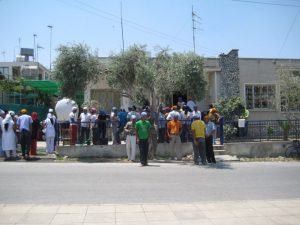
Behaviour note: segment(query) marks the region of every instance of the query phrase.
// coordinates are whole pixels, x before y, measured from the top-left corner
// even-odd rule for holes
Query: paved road
[[[5,204],[11,203],[24,204],[103,204],[109,203],[113,204],[122,203],[174,203],[228,200],[255,200],[300,198],[300,162],[282,162],[220,163],[216,166],[194,166],[190,164],[170,163],[153,163],[148,167],[140,167],[136,164],[126,163],[52,163],[0,162],[0,203]]]

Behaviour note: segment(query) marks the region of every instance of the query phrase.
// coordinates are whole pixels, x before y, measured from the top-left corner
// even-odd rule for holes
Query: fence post
[[[219,121],[220,125],[220,144],[223,145],[224,141],[224,132],[223,128],[224,122],[224,117],[221,117]]]

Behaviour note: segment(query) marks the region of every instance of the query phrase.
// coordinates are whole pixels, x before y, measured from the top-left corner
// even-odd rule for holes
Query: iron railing
[[[222,144],[225,142],[258,142],[272,140],[283,140],[288,138],[293,139],[300,139],[300,120],[252,120],[246,121],[244,128],[238,127],[238,121],[227,121],[223,122],[223,117],[217,127],[216,137],[219,143]],[[103,129],[103,125],[105,128],[105,138],[108,141],[112,141],[112,129],[110,120],[105,120],[107,121],[102,121],[102,128],[98,127],[98,125],[92,126],[94,125],[90,124],[89,133],[89,138],[91,145],[93,141],[93,135],[96,135],[97,139],[100,139],[99,135],[101,135],[100,129]],[[57,129],[56,127],[57,138],[60,142],[58,143],[65,145],[69,145],[71,140],[70,126],[70,122],[57,122]],[[80,144],[81,130],[81,123],[76,121],[77,128],[75,144]],[[185,134],[184,140],[188,141],[192,141],[192,136],[191,132],[190,125],[185,126]],[[120,136],[120,140],[125,140],[126,136],[123,129],[117,128]],[[190,121],[185,121],[186,124],[191,124]]]

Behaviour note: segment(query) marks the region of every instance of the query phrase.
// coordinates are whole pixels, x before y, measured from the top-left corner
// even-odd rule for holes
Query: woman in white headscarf
[[[7,114],[2,122],[2,127],[1,125],[2,133],[2,145],[3,151],[5,151],[6,157],[8,160],[11,156],[16,157],[16,138],[14,128],[15,130],[15,124],[10,114]],[[11,153],[12,151],[12,155]]]
[[[51,113],[48,113],[46,120],[44,122],[44,129],[45,137],[46,141],[47,149],[46,148],[48,154],[53,154],[55,149],[54,148],[55,130],[55,119],[52,115]]]

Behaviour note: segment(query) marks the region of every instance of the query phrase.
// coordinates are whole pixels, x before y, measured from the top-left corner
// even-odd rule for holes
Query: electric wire
[[[132,28],[133,28],[142,32],[146,32],[146,33],[161,37],[162,38],[170,41],[170,40],[174,42],[174,40],[184,46],[191,48],[192,44],[191,42],[169,35],[151,28],[141,25],[129,20],[123,18],[123,22],[125,23]],[[60,3],[69,4],[78,9],[81,10],[85,11],[87,13],[95,15],[117,23],[119,23],[121,17],[104,11],[91,5],[81,1],[77,0],[76,0],[72,3],[76,3],[75,2],[80,5],[78,5],[72,4],[61,1],[59,1]],[[201,49],[204,49],[209,52],[213,52],[215,54],[220,54],[221,52],[217,50],[208,48],[204,46],[201,46]]]

